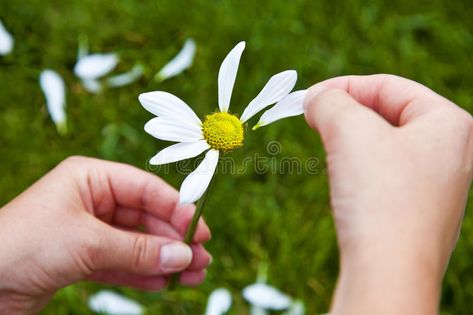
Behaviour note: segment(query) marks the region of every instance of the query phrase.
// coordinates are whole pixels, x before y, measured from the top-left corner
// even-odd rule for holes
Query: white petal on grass
[[[144,313],[144,309],[143,306],[132,300],[113,292],[109,291],[101,291],[91,296],[88,301],[88,305],[91,310],[98,313],[104,313],[110,315],[140,315]]]
[[[103,54],[95,54],[87,55],[79,59],[74,68],[74,72],[79,78],[84,79],[97,79],[103,77],[114,69],[118,63],[119,60],[117,55],[114,53],[105,53]]]
[[[143,93],[139,95],[139,100],[143,107],[150,112],[155,115],[169,118],[195,125],[201,127],[201,121],[193,111],[187,104],[177,97],[169,93],[160,91],[151,92]]]
[[[144,66],[140,64],[136,64],[130,71],[114,76],[110,77],[105,80],[105,84],[109,86],[110,87],[119,87],[123,86],[128,85],[136,81],[140,78],[141,78],[144,72]]]
[[[271,77],[262,90],[249,104],[245,109],[240,119],[243,122],[245,122],[260,111],[266,107],[281,100],[284,97],[289,94],[294,87],[296,83],[297,79],[297,72],[293,70],[288,70],[277,74]]]
[[[288,308],[291,304],[291,298],[277,289],[273,287],[263,283],[255,283],[243,289],[242,295],[250,304],[259,307],[269,310],[284,310]]]
[[[6,55],[10,53],[13,50],[14,42],[13,36],[10,34],[4,26],[1,20],[0,21],[0,55]]]
[[[102,91],[103,87],[101,82],[97,80],[93,79],[83,79],[85,80],[81,80],[83,86],[88,92],[96,94]]]
[[[227,289],[223,288],[218,288],[211,293],[208,299],[205,315],[222,315],[229,311],[232,304],[232,298],[230,293]]]
[[[196,48],[196,42],[192,39],[187,39],[183,47],[177,55],[169,62],[155,75],[155,79],[159,82],[163,81],[167,79],[175,76],[181,73],[187,69],[192,65],[195,56]]]
[[[60,134],[63,134],[67,132],[67,120],[65,111],[66,103],[65,95],[66,91],[65,84],[63,80],[59,74],[52,70],[47,69],[41,72],[39,80],[40,82],[40,86],[44,94],[46,99],[46,103],[48,111],[52,120],[55,124],[57,129]]]
[[[206,154],[204,159],[195,170],[186,177],[181,186],[180,191],[180,204],[189,204],[194,202],[201,198],[208,186],[214,174],[218,161],[219,155],[219,151],[211,149]]]
[[[232,93],[238,70],[240,60],[242,53],[245,48],[245,43],[246,42],[242,41],[235,46],[226,57],[223,61],[219,70],[218,79],[218,102],[219,108],[221,112],[227,112],[229,107]]]
[[[264,126],[276,121],[284,118],[289,117],[300,115],[304,113],[303,105],[305,96],[307,91],[305,90],[301,90],[299,91],[293,92],[288,95],[281,100],[274,106],[268,110],[263,113],[258,122],[253,128],[253,131],[260,127]]]
[[[170,119],[166,117],[157,117],[152,119],[145,124],[144,130],[155,138],[168,141],[183,142],[194,142],[203,139],[203,135],[202,130],[198,127],[194,125],[190,124],[186,124]]]
[[[205,140],[200,140],[195,142],[188,142],[178,143],[165,148],[166,149],[161,150],[158,154],[151,158],[150,163],[152,165],[161,165],[179,161],[197,156],[211,147],[208,144]]]

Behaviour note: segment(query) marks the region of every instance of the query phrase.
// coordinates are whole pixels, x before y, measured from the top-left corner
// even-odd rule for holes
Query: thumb
[[[181,242],[167,238],[135,232],[124,231],[109,226],[105,226],[100,233],[100,237],[101,241],[95,250],[94,266],[96,270],[110,270],[123,271],[143,275],[162,275],[174,273],[186,269],[191,263],[193,254],[191,248],[187,245]]]
[[[387,124],[374,111],[358,102],[349,94],[343,90],[339,89],[329,89],[323,86],[313,85],[308,91],[304,101],[304,106],[305,118],[309,126],[320,133],[323,141],[326,146],[339,137],[348,137],[352,138],[358,135],[362,136],[373,133],[374,129]]]

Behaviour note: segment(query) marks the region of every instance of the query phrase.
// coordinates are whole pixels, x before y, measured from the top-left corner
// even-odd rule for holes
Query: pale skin
[[[391,75],[337,77],[320,83],[310,89],[305,100],[305,118],[310,126],[319,131],[326,150],[330,184],[331,201],[341,257],[340,274],[332,303],[330,314],[437,314],[443,275],[457,240],[473,173],[473,120],[471,115],[453,103],[418,83]]]
[[[422,85],[396,76],[375,75],[340,77],[321,82],[310,89],[305,101],[305,116],[309,125],[320,133],[326,149],[330,181],[331,200],[341,255],[341,270],[330,314],[437,314],[441,281],[456,242],[473,174],[473,120],[470,114]],[[66,160],[27,190],[0,210],[0,314],[35,314],[46,304],[57,289],[77,281],[86,279],[149,290],[158,290],[165,287],[170,274],[181,271],[181,284],[197,285],[204,279],[205,271],[211,259],[202,244],[211,238],[208,227],[200,220],[191,249],[180,243],[194,211],[194,206],[178,206],[178,192],[155,176],[126,165],[75,156]]]
[[[192,218],[194,207],[178,205],[178,192],[156,176],[127,165],[80,157],[73,157],[67,159],[23,193],[0,210],[0,314],[36,314],[46,305],[56,290],[77,281],[86,279],[116,285],[123,285],[145,290],[159,290],[165,287],[171,274],[182,271],[180,278],[181,285],[197,286],[205,278],[205,270],[212,259],[202,244],[210,239],[210,232],[203,220],[199,221],[193,244],[189,247],[182,243],[184,233]]]

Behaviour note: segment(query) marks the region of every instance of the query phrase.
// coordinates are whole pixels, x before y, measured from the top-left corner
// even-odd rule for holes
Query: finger
[[[193,254],[193,258],[191,263],[186,269],[186,271],[200,271],[207,268],[211,263],[212,262],[212,258],[211,256],[204,247],[200,244],[192,244],[191,247]]]
[[[169,222],[160,219],[150,214],[140,210],[122,207],[117,207],[115,211],[113,219],[111,223],[115,225],[119,225],[123,227],[136,228],[142,225],[144,226],[147,232],[155,235],[168,237],[178,240],[183,240],[186,231],[192,219],[196,207],[187,205],[188,206],[176,206],[179,207],[175,211],[171,220],[176,226],[174,226]],[[208,241],[211,237],[209,228],[202,219],[199,221],[193,241],[197,243],[202,243]]]
[[[190,245],[192,252],[192,261],[186,269],[188,271],[196,271],[201,270],[206,268],[210,265],[212,261],[212,257],[204,247],[201,243],[195,243]],[[137,232],[129,228],[117,225],[113,225],[113,227],[119,229],[123,231],[132,232]],[[163,235],[162,230],[158,236],[164,236],[170,238],[174,238],[171,236]],[[170,235],[174,233],[178,235],[179,239],[181,238],[177,232],[173,231],[173,233],[169,233]]]
[[[164,221],[153,216],[148,214],[143,216],[143,224],[147,233],[160,236],[165,236],[176,240],[183,241],[184,237],[174,228],[170,222]]]
[[[318,130],[328,151],[331,149],[331,145],[342,139],[352,139],[355,137],[361,141],[366,141],[376,134],[380,128],[389,127],[389,124],[379,117],[374,111],[367,107],[360,104],[346,92],[340,89],[328,89],[315,86],[309,89],[305,101],[305,117],[307,122],[311,128]]]
[[[77,168],[81,169],[81,175],[84,167],[88,169],[86,181],[87,191],[83,197],[85,203],[96,217],[102,218],[104,221],[109,222],[114,211],[117,206],[136,209],[141,209],[163,220],[169,221],[178,202],[178,192],[172,187],[158,177],[137,168],[124,164],[89,158],[77,157],[68,159]]]
[[[317,87],[335,88],[344,90],[360,103],[371,108],[393,125],[397,126],[401,126],[431,110],[440,106],[447,106],[444,104],[453,104],[428,88],[416,82],[395,75],[379,74],[374,75],[362,76],[345,76],[333,78],[316,84]]]
[[[168,238],[146,234],[130,232],[116,229],[103,223],[97,232],[98,240],[90,254],[93,266],[93,270],[97,271],[110,269],[143,275],[164,275],[174,273],[186,269],[190,264],[192,260],[192,251],[190,247],[183,243]]]
[[[202,283],[205,279],[206,275],[206,270],[201,270],[203,271],[195,271],[197,272],[188,271],[181,273],[179,280],[179,282],[183,285],[193,287],[198,285]]]
[[[162,289],[166,286],[167,282],[167,277],[163,276],[145,276],[133,274],[117,271],[103,271],[101,272],[97,272],[88,277],[87,280],[112,285],[126,286],[142,290],[153,291],[157,291]]]
[[[138,227],[143,224],[143,217],[147,213],[139,209],[129,208],[125,207],[117,206],[113,214],[113,217],[110,223],[128,227],[133,228]]]

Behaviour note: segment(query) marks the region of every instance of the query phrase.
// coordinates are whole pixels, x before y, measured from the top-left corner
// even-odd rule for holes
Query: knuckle
[[[444,111],[441,118],[448,121],[448,126],[452,128],[459,134],[471,134],[473,131],[473,118],[470,113],[460,108],[456,108],[456,109],[447,111],[449,112]]]
[[[130,265],[129,267],[133,270],[137,269],[144,265],[145,264],[149,246],[148,242],[148,238],[144,235],[137,234],[134,238],[132,246],[131,254]]]
[[[473,118],[471,114],[463,110],[460,112],[458,120],[459,119],[465,127],[466,128],[468,129],[470,133],[473,132]]]
[[[105,264],[103,254],[103,240],[97,235],[95,235],[87,238],[83,247],[84,251],[84,256],[82,260],[82,263],[87,270],[96,271],[102,269]]]
[[[83,167],[91,162],[92,159],[86,157],[80,156],[70,156],[65,159],[59,164],[59,167],[69,169],[74,169]]]

